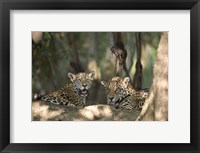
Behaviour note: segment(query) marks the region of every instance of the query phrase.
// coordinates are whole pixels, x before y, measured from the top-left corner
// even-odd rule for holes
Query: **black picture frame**
[[[200,152],[200,103],[199,105],[200,94],[198,94],[200,85],[200,61],[199,63],[200,56],[200,4],[199,0],[56,0],[6,0],[0,0],[0,72],[0,148],[1,152],[13,152],[11,153],[20,152],[91,152],[132,152],[182,152],[191,152],[195,153]],[[67,9],[74,10],[78,9],[85,10],[85,9],[100,10],[108,9],[115,10],[183,10],[190,10],[190,35],[191,33],[190,42],[191,47],[190,56],[190,66],[191,70],[190,75],[190,89],[191,119],[190,127],[191,133],[191,143],[181,143],[155,144],[151,143],[147,144],[106,144],[103,143],[99,144],[39,144],[32,144],[10,143],[10,10],[59,10],[62,9]]]

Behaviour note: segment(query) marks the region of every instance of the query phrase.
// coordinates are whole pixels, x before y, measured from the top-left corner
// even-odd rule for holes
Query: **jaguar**
[[[92,84],[92,82],[94,78],[95,73],[94,72],[88,73],[80,72],[82,73],[74,74],[69,72],[68,75],[68,76],[70,79],[70,83],[67,84],[63,87],[56,91],[55,91],[43,96],[40,96],[40,100],[44,102],[47,102],[60,105],[71,106],[81,108],[85,106],[86,104],[86,98],[88,94],[88,91]]]
[[[122,109],[133,110],[133,109],[141,111],[143,105],[149,93],[149,89],[147,89],[135,90],[131,84],[130,83],[130,78],[128,77],[123,78],[119,77],[114,77],[109,81],[101,81],[101,84],[105,87],[107,98],[107,104],[112,106],[117,109],[120,108]]]

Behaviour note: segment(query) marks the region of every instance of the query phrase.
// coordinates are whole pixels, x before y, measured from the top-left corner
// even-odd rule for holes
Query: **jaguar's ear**
[[[93,70],[92,72],[88,74],[90,79],[93,80],[95,75],[95,72]]]
[[[76,76],[75,74],[69,72],[68,75],[68,76],[72,82],[75,80]]]
[[[127,87],[130,81],[130,78],[129,77],[125,77],[123,81],[123,84]]]
[[[101,81],[101,84],[105,87],[107,87],[108,83],[105,81]]]

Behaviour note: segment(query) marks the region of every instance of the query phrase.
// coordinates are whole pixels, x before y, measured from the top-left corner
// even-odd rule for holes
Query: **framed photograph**
[[[0,134],[0,152],[103,152],[110,151],[127,152],[200,152],[199,97],[198,91],[199,81],[199,59],[200,29],[200,4],[199,0],[163,1],[124,0],[92,1],[77,1],[63,0],[59,1],[49,0],[0,0],[0,21],[1,25],[0,34],[0,62],[0,90],[0,123],[1,127]]]

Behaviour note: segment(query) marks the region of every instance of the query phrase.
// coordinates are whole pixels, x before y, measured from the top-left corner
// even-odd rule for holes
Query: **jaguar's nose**
[[[85,84],[81,85],[85,88],[87,85]]]
[[[109,99],[111,102],[114,98],[115,97],[109,97]]]

